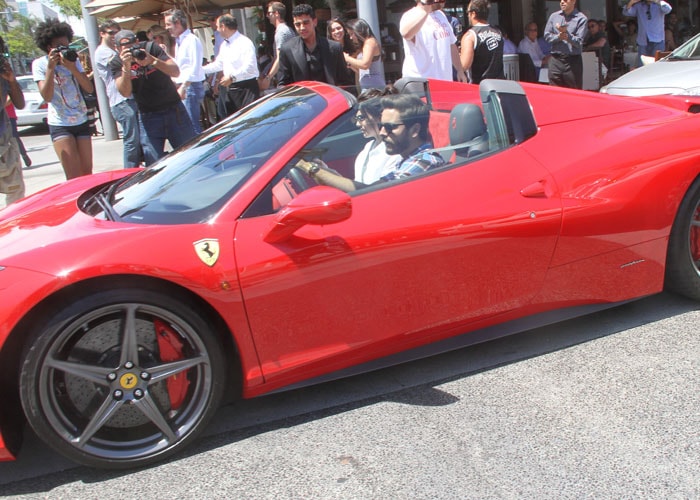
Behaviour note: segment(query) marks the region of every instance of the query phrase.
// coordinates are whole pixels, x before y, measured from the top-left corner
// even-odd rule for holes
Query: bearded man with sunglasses
[[[301,169],[319,184],[330,185],[345,191],[351,191],[375,184],[412,177],[446,164],[441,155],[433,150],[433,144],[429,130],[429,109],[426,103],[414,95],[406,94],[391,94],[380,97],[379,104],[381,108],[380,120],[376,125],[385,148],[385,155],[398,155],[398,159],[393,159],[392,163],[396,162],[389,172],[370,184],[342,179],[338,173],[327,168],[325,164],[318,160],[309,161],[301,160],[295,166]]]
[[[131,168],[140,166],[142,157],[138,121],[138,107],[132,95],[126,97],[122,96],[116,86],[116,82],[109,67],[110,61],[118,55],[114,40],[115,36],[121,29],[119,24],[112,20],[107,20],[99,26],[101,41],[95,52],[95,70],[104,83],[109,101],[112,116],[121,126],[123,138],[123,156],[124,168]]]
[[[665,16],[671,12],[672,8],[665,0],[630,0],[624,7],[622,12],[624,16],[631,17],[636,17],[638,26],[636,42],[638,47],[637,66],[641,66],[641,55],[654,57],[657,51],[665,51]]]

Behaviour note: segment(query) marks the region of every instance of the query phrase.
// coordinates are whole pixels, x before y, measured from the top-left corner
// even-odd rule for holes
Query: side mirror
[[[334,188],[326,186],[317,186],[303,192],[291,201],[277,213],[273,223],[264,236],[264,241],[268,243],[276,243],[285,240],[300,228],[307,224],[318,225],[332,224],[346,220],[351,216],[352,210],[351,197],[346,193]]]

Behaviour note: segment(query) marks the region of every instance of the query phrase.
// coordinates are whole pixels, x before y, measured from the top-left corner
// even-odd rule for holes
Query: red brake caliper
[[[183,343],[180,338],[172,328],[162,321],[158,320],[154,320],[154,324],[160,355],[161,362],[170,362],[183,359]],[[189,380],[184,372],[170,376],[167,380],[167,387],[172,409],[178,409],[184,401],[189,385]]]

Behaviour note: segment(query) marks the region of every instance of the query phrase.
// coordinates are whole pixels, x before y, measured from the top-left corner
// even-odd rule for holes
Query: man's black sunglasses
[[[405,124],[403,122],[393,123],[389,123],[381,122],[383,123],[379,123],[380,131],[382,127],[383,128],[389,133],[393,133],[394,130],[400,126]]]

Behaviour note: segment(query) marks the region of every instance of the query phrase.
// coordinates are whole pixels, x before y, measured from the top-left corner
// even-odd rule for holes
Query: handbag
[[[98,104],[98,102],[97,97],[95,93],[91,93],[85,92],[81,87],[81,92],[82,96],[87,108],[96,108]]]

